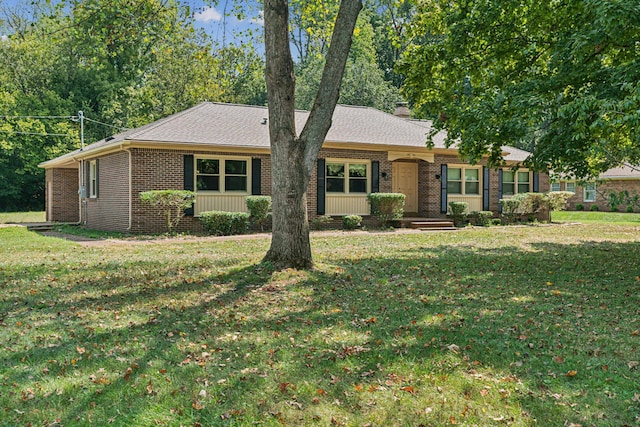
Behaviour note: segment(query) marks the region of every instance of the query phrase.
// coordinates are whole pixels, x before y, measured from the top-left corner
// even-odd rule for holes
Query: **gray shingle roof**
[[[86,146],[82,154],[89,154],[94,151],[116,146],[125,141],[135,142],[180,143],[210,147],[249,148],[269,148],[269,131],[264,119],[268,117],[267,107],[206,102],[141,127],[124,132]],[[416,148],[425,147],[426,137],[430,127],[430,122],[415,123],[368,107],[337,105],[333,117],[333,122],[325,141],[332,143],[350,143],[387,146],[402,148]],[[308,111],[295,111],[297,133],[301,131],[309,115]],[[80,149],[43,164],[45,166],[49,163],[72,158],[81,154]],[[445,133],[439,133],[435,139],[435,147],[444,149]]]
[[[630,165],[624,165],[619,167],[613,168],[606,171],[599,176],[599,179],[640,179],[640,166],[634,167]]]

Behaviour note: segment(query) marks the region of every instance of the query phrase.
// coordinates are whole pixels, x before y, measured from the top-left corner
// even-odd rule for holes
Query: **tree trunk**
[[[265,0],[264,6],[265,36],[265,72],[269,112],[269,126],[271,149],[273,231],[271,245],[263,261],[272,262],[276,268],[288,268],[307,269],[313,266],[309,235],[306,190],[320,149],[331,125],[331,120],[339,95],[339,91],[356,21],[362,6],[361,0],[342,0],[317,96],[305,126],[298,139],[295,127],[294,104],[295,79],[288,32],[288,0]]]

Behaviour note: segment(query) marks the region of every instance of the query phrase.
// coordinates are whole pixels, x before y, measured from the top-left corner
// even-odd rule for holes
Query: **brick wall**
[[[45,202],[45,207],[47,214],[47,221],[60,222],[79,222],[78,169],[69,169],[55,168],[53,169],[47,169],[45,173],[45,182],[47,194]]]
[[[623,179],[619,180],[610,180],[598,182],[596,186],[596,202],[584,202],[584,189],[581,185],[576,185],[575,195],[568,200],[568,210],[575,210],[577,204],[582,204],[585,210],[590,210],[593,205],[597,206],[600,211],[609,211],[611,210],[607,203],[610,192],[628,191],[631,197],[635,194],[640,194],[640,180],[636,179]],[[560,182],[561,190],[565,192],[566,186],[566,182]],[[625,211],[627,205],[618,206],[619,211]]]
[[[238,156],[238,152],[217,151],[219,152],[202,151],[162,150],[150,149],[131,149],[132,159],[132,222],[131,233],[154,233],[166,231],[166,219],[157,209],[142,205],[139,199],[139,193],[144,191],[174,189],[184,189],[184,155],[231,156]],[[241,156],[261,159],[261,192],[265,195],[271,195],[271,164],[269,155],[241,154]],[[185,216],[180,222],[177,231],[182,232],[200,232],[204,231],[198,218],[191,216]]]
[[[119,152],[114,154],[107,155],[99,158],[98,165],[98,198],[84,198],[83,220],[88,228],[109,231],[126,231],[129,224],[129,161],[127,152]],[[89,188],[87,176],[87,194]]]

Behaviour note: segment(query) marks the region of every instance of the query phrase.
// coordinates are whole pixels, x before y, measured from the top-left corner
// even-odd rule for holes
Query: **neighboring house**
[[[115,135],[41,164],[46,170],[46,201],[47,221],[80,222],[93,229],[139,233],[163,231],[164,219],[139,201],[139,193],[148,190],[187,189],[196,191],[196,203],[179,227],[184,230],[201,230],[197,216],[205,210],[246,211],[245,197],[249,195],[271,195],[271,161],[266,107],[226,104],[205,102],[194,107],[147,125]],[[548,190],[548,177],[521,169],[514,173],[507,167],[498,170],[486,168],[486,160],[475,166],[460,160],[456,148],[445,148],[443,132],[435,136],[433,149],[426,148],[425,141],[431,123],[408,120],[370,108],[338,105],[334,114],[333,123],[319,156],[307,193],[310,220],[321,215],[341,216],[349,214],[370,215],[366,194],[373,192],[400,192],[407,195],[405,209],[407,216],[441,217],[446,214],[448,202],[458,200],[469,202],[469,210],[489,210],[498,212],[498,199],[519,192]],[[508,166],[521,162],[529,153],[509,147],[504,147]],[[301,130],[309,114],[305,111],[296,111],[296,127]]]
[[[610,169],[600,175],[597,180],[589,182],[583,182],[559,178],[554,180],[550,185],[551,191],[568,191],[576,193],[568,202],[568,209],[575,210],[577,205],[583,205],[585,210],[590,210],[592,206],[597,205],[599,210],[610,210],[608,200],[611,192],[618,193],[622,191],[627,191],[630,196],[640,195],[640,167],[633,167],[629,165],[625,165],[620,167]],[[624,210],[626,205],[621,205],[618,210]]]

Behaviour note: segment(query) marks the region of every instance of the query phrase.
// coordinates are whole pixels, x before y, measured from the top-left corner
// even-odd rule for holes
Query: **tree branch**
[[[309,175],[314,166],[317,155],[331,126],[333,113],[339,97],[341,82],[352,41],[353,33],[359,13],[362,8],[362,0],[342,0],[338,14],[319,88],[309,117],[299,138],[305,143],[305,167]]]

